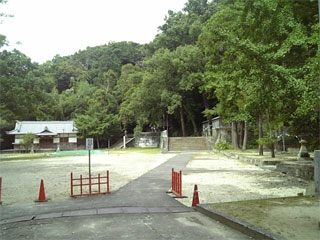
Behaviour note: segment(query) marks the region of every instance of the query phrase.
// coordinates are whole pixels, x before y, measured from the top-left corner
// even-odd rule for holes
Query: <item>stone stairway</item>
[[[124,147],[123,144],[123,138],[122,138],[121,139],[120,138],[117,142],[110,147],[113,149],[122,149]],[[129,138],[126,138],[126,145],[132,142],[135,138],[133,137]]]
[[[204,150],[208,150],[205,137],[169,137],[169,151],[181,151]]]

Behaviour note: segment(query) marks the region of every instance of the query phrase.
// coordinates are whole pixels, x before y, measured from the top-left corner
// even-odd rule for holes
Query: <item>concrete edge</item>
[[[233,153],[229,153],[222,150],[220,150],[212,149],[211,152],[215,153],[219,153],[227,157],[239,160],[240,161],[248,163],[259,167],[270,166],[275,166],[277,167],[277,168],[272,171],[279,172],[281,172],[281,170],[278,170],[278,168],[277,166],[281,166],[281,164],[286,163],[297,163],[297,161],[286,160],[286,161],[271,160],[267,160],[251,158],[237,155],[239,154]],[[288,176],[294,177],[306,182],[312,181],[312,179],[304,177],[301,175],[291,174],[289,170]]]
[[[34,221],[48,219],[59,218],[72,217],[95,216],[107,215],[118,214],[158,214],[165,213],[163,214],[172,213],[182,213],[193,212],[194,210],[193,208],[181,207],[111,207],[109,208],[88,209],[54,212],[42,213],[31,215],[18,217],[7,219],[0,220],[0,226],[2,225],[30,221]]]
[[[268,159],[258,159],[250,157],[241,156],[235,153],[229,153],[222,150],[220,150],[212,149],[211,152],[218,153],[219,153],[227,157],[236,159],[254,165],[261,167],[266,166],[275,166],[284,162],[286,162],[284,161]],[[287,162],[291,162],[293,161],[287,160],[286,161]]]
[[[261,239],[282,240],[286,240],[283,237],[273,233],[266,230],[252,225],[244,221],[230,216],[224,213],[222,213],[213,209],[209,207],[205,204],[199,204],[194,207],[196,211],[197,211],[207,216],[224,224],[245,234],[256,239]]]
[[[270,165],[274,165],[275,164],[270,164],[268,160],[266,164],[265,161],[260,159],[251,158],[240,156],[234,153],[228,153],[224,151],[214,149],[210,150],[215,153],[219,153],[224,155],[224,156],[236,159],[242,161],[258,166]]]

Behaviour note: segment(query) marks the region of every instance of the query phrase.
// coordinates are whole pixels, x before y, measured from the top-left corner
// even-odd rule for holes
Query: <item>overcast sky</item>
[[[178,11],[182,9],[187,0],[79,0],[8,0],[7,4],[0,4],[0,12],[15,15],[11,18],[4,18],[2,24],[0,24],[0,33],[6,36],[10,43],[10,49],[14,48],[18,49],[29,57],[34,61],[41,63],[47,60],[51,60],[55,55],[59,54],[63,56],[72,54],[81,49],[86,49],[87,46],[95,46],[105,44],[111,41],[132,41],[140,43],[147,43],[153,40],[158,31],[157,27],[164,23],[164,19],[167,14],[168,10]],[[16,42],[22,42],[18,46]]]

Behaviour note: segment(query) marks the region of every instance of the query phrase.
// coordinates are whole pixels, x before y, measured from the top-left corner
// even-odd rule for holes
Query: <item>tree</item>
[[[31,90],[32,88],[26,80],[28,72],[32,71],[35,67],[27,57],[23,54],[16,50],[13,50],[11,53],[5,50],[0,53],[0,104],[1,128],[6,128],[10,126],[14,123],[14,120],[29,119],[30,117],[29,113],[25,110],[28,108],[28,103],[27,99],[35,95],[33,93]]]
[[[204,67],[205,59],[201,51],[195,46],[186,45],[178,47],[175,51],[171,51],[168,49],[159,49],[151,58],[146,61],[146,66],[142,75],[140,68],[129,66],[123,68],[124,71],[119,80],[119,87],[125,92],[124,97],[124,101],[121,106],[120,113],[121,120],[125,124],[136,122],[137,126],[136,130],[141,129],[148,124],[154,126],[161,127],[163,115],[167,118],[171,116],[180,123],[181,132],[184,137],[188,134],[187,130],[190,123],[193,128],[193,134],[198,135],[197,125],[198,119],[202,120],[201,114],[202,108],[201,100],[199,105],[199,98],[202,98],[199,92],[199,86],[201,83],[201,72]]]
[[[311,19],[316,13],[311,8],[314,2],[303,3],[288,1],[259,1],[237,1],[233,2],[227,1],[221,2],[219,11],[208,22],[200,38],[200,42],[205,49],[207,55],[210,59],[207,65],[206,78],[204,89],[209,92],[214,92],[220,103],[212,110],[231,122],[247,120],[251,117],[258,117],[264,120],[265,131],[270,139],[274,138],[275,132],[291,117],[295,107],[292,103],[291,96],[301,90],[293,88],[293,82],[298,83],[297,87],[303,85],[303,66],[308,57],[315,55],[312,44],[308,39],[310,34],[308,30]],[[308,10],[303,14],[302,9]]]
[[[33,153],[33,141],[35,137],[35,135],[33,134],[26,134],[24,135],[23,135],[22,139],[22,143],[21,143],[24,147],[25,149],[29,149],[30,147],[30,153]]]
[[[152,44],[155,50],[162,48],[166,48],[172,51],[176,49],[177,47],[187,45],[195,45],[204,23],[210,18],[215,11],[216,7],[216,0],[210,2],[209,4],[207,0],[189,0],[185,5],[183,11],[176,12],[169,10],[168,12],[168,16],[165,17],[165,23],[161,26],[158,27],[160,32],[155,38]]]
[[[120,92],[122,99],[124,99],[126,95],[130,94],[134,88],[140,84],[144,75],[143,70],[140,66],[131,64],[122,65],[120,78],[119,78],[117,83],[117,87]]]
[[[118,113],[118,104],[115,100],[111,94],[107,93],[102,89],[100,89],[95,92],[93,96],[87,100],[88,102],[88,108],[84,114],[76,115],[75,122],[78,130],[83,137],[93,137],[97,140],[98,149],[100,146],[100,142],[102,139],[106,139],[110,138],[119,133],[120,130],[119,125],[117,111]]]

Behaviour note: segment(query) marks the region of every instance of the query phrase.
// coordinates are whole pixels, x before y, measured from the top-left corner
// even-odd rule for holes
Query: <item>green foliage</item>
[[[24,149],[29,149],[33,144],[33,140],[35,137],[35,135],[33,134],[26,134],[24,135],[23,135],[21,144],[26,148]]]
[[[316,25],[317,5],[315,1],[278,1],[274,0],[268,1],[220,1],[219,10],[206,24],[199,39],[199,46],[205,49],[205,53],[209,60],[204,75],[204,83],[201,88],[209,94],[218,97],[219,103],[210,111],[206,111],[207,114],[217,114],[226,121],[242,121],[256,118],[259,114],[264,116],[265,129],[271,138],[279,128],[285,124],[294,127],[292,120],[297,119],[297,114],[301,114],[299,118],[307,112],[314,120],[318,114],[316,102],[319,85],[308,84],[307,79],[312,83],[316,78],[313,73],[313,60],[319,62],[319,58],[315,57],[318,47],[318,39],[316,42],[314,36],[318,34],[314,27]],[[309,121],[309,125],[314,126],[318,120]],[[306,78],[305,72],[310,74],[311,78]],[[303,100],[299,97],[303,96]]]
[[[2,48],[4,46],[8,45],[7,41],[6,40],[6,36],[5,36],[1,34],[0,35],[0,48]]]
[[[200,74],[204,67],[205,62],[203,54],[198,47],[189,45],[179,47],[173,51],[166,49],[160,49],[153,54],[152,57],[146,60],[146,66],[143,70],[140,67],[127,65],[123,67],[124,71],[119,80],[119,89],[123,92],[124,100],[121,106],[120,113],[120,119],[124,125],[135,123],[136,125],[135,133],[137,133],[148,123],[152,126],[161,127],[163,114],[167,114],[171,115],[179,122],[181,118],[181,108],[185,113],[188,123],[192,123],[196,133],[195,116],[202,110],[197,101],[201,96],[198,90],[201,83]]]
[[[178,46],[193,45],[197,43],[198,37],[201,32],[203,24],[208,20],[215,11],[216,7],[216,1],[211,1],[210,3],[206,0],[189,0],[185,5],[184,11],[174,12],[169,10],[163,25],[158,27],[160,33],[156,37],[152,44],[155,50],[162,48],[166,48],[170,50],[175,50]]]
[[[1,127],[2,129],[6,129],[14,124],[14,120],[29,120],[35,118],[44,119],[48,119],[52,117],[50,112],[53,108],[47,107],[52,104],[52,98],[51,91],[54,85],[52,78],[43,71],[43,68],[31,62],[31,60],[19,51],[15,50],[11,52],[5,50],[0,53],[0,105]]]
[[[219,150],[223,150],[234,149],[232,145],[226,142],[221,141],[221,142],[218,143],[214,145],[214,149]]]
[[[305,137],[313,146],[320,146],[318,135],[319,117],[319,28],[317,17],[317,2],[312,0],[300,1],[282,0],[233,1],[227,0],[188,0],[182,10],[178,12],[169,11],[164,24],[159,27],[159,33],[151,43],[143,45],[131,42],[111,42],[101,46],[91,47],[66,57],[56,56],[52,60],[40,65],[31,62],[29,58],[17,50],[0,52],[0,133],[13,128],[15,120],[65,120],[74,119],[80,132],[83,137],[94,136],[98,142],[119,135],[123,128],[137,134],[149,128],[163,129],[169,121],[169,132],[173,135],[184,133],[196,135],[203,119],[218,115],[226,122],[237,122],[246,121],[254,132],[257,116],[263,116],[263,126],[266,134],[271,140],[281,126],[288,126],[291,134]],[[5,36],[0,35],[0,48],[7,44]]]
[[[94,81],[94,80],[100,72],[107,72],[111,70],[117,74],[120,74],[121,68],[122,66],[130,63],[135,64],[139,62],[143,59],[144,55],[144,51],[143,47],[137,43],[131,42],[112,42],[106,45],[92,47],[88,47],[86,50],[80,51],[71,57],[72,62],[76,63],[77,66],[89,72],[91,76],[89,81]]]
[[[257,141],[257,143],[261,145],[270,147],[271,145],[277,142],[277,139],[268,137],[262,137],[264,138],[259,138]]]
[[[119,127],[117,114],[118,110],[118,106],[117,102],[113,97],[113,96],[107,93],[102,89],[98,89],[91,98],[87,98],[87,102],[88,106],[87,110],[82,114],[76,115],[75,121],[77,128],[83,137],[87,137],[92,136],[101,139],[102,137],[109,138],[115,135],[120,131]]]

